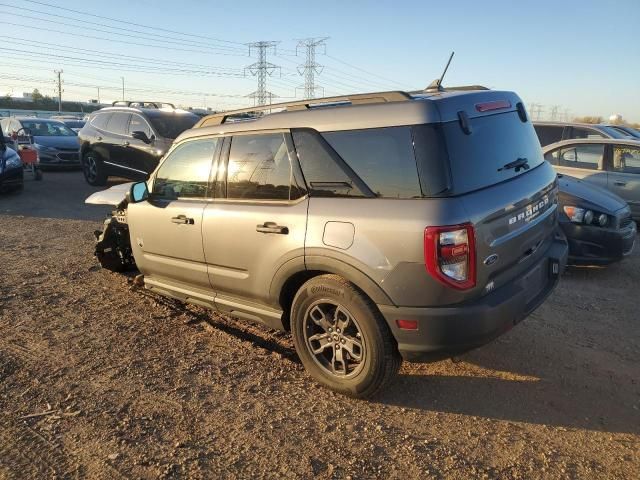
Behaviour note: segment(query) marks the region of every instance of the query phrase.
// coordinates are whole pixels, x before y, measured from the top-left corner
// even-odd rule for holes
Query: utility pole
[[[61,76],[63,72],[62,68],[61,70],[54,70],[54,72],[57,76],[57,89],[58,99],[59,113],[63,112],[62,111],[61,102],[62,104],[62,81]]]
[[[100,88],[99,86],[95,88],[97,88],[97,102],[99,106],[100,103]]]
[[[298,50],[304,48],[306,52],[306,60],[304,64],[298,66],[297,70],[300,75],[304,77],[304,99],[311,99],[316,97],[315,93],[318,88],[315,83],[315,75],[321,73],[324,67],[315,61],[316,49],[319,47],[326,47],[325,41],[330,37],[323,37],[319,38],[309,38],[299,40],[296,47],[296,55],[298,55]]]
[[[275,55],[275,49],[278,42],[270,41],[261,41],[248,44],[250,56],[252,52],[252,49],[257,50],[258,60],[244,69],[248,70],[252,75],[257,77],[257,90],[250,94],[249,97],[254,98],[255,104],[259,106],[267,105],[267,98],[270,104],[275,95],[267,90],[266,80],[267,76],[271,76],[277,70],[281,68],[267,61],[267,52],[270,48]]]
[[[122,84],[122,100],[125,101],[125,81],[123,76],[121,76]]]

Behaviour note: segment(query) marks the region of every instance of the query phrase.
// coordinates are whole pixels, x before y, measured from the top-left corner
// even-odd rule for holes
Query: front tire
[[[321,275],[306,282],[295,296],[291,311],[292,334],[296,350],[303,364],[312,377],[323,385],[337,392],[359,398],[369,397],[381,390],[395,377],[402,361],[391,333],[384,319],[373,302],[351,283],[336,275]]]
[[[108,176],[105,171],[105,168],[98,154],[91,150],[89,150],[84,155],[82,164],[84,177],[89,184],[93,186],[102,186],[106,185]]]

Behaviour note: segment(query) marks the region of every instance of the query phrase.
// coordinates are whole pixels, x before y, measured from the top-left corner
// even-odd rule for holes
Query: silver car
[[[402,360],[429,361],[445,358],[485,344],[513,327],[539,306],[553,290],[568,258],[566,240],[558,231],[557,179],[552,167],[546,162],[520,97],[511,92],[438,88],[417,93],[387,92],[308,100],[264,107],[258,116],[246,117],[257,108],[211,115],[180,136],[147,181],[95,194],[88,202],[119,204],[99,235],[95,253],[103,266],[117,270],[137,266],[149,290],[292,333],[296,350],[309,373],[324,386],[349,395],[366,398],[381,389],[396,373]]]
[[[629,204],[633,219],[640,219],[640,141],[616,139],[575,139],[554,143],[543,148],[545,159],[549,161],[558,172],[582,179],[607,189],[618,195]]]

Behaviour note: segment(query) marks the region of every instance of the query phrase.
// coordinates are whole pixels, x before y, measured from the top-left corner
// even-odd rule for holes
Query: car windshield
[[[31,136],[76,136],[76,133],[64,124],[65,123],[55,121],[33,120],[22,120],[21,123],[23,128],[29,132]]]
[[[165,138],[175,139],[178,136],[184,131],[191,128],[199,119],[198,115],[190,114],[185,114],[163,113],[158,112],[158,113],[147,115],[155,131],[161,136]]]

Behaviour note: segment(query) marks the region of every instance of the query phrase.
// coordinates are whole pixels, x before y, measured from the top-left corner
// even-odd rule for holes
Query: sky
[[[444,82],[445,86],[479,84],[492,88],[517,91],[527,105],[542,104],[541,118],[550,118],[554,106],[558,120],[580,116],[621,114],[627,121],[640,122],[640,0],[592,1],[466,1],[445,2],[399,0],[306,2],[302,1],[204,0],[0,0],[1,53],[0,58],[0,91],[17,94],[37,88],[44,94],[55,96],[54,70],[63,70],[63,99],[84,101],[99,96],[102,102],[120,100],[123,76],[126,99],[159,100],[189,106],[225,109],[252,105],[253,100],[246,96],[256,90],[257,80],[246,67],[257,61],[256,50],[247,48],[248,42],[277,41],[275,48],[268,50],[267,60],[275,66],[266,86],[281,102],[303,96],[303,79],[297,67],[305,62],[304,50],[296,47],[299,39],[328,37],[316,51],[317,81],[327,95],[396,89],[422,89],[440,75],[451,51],[456,53]]]

